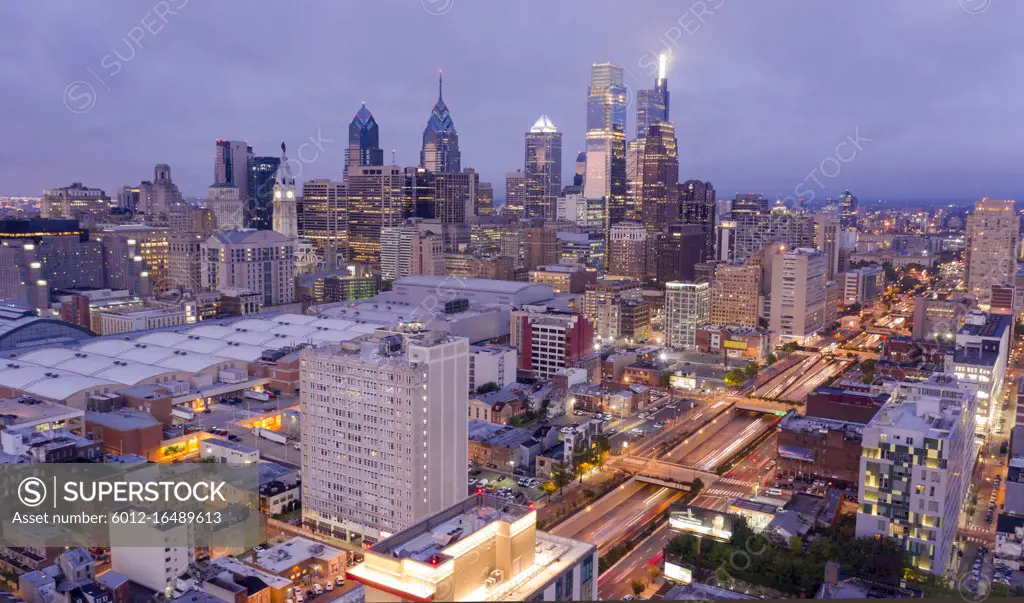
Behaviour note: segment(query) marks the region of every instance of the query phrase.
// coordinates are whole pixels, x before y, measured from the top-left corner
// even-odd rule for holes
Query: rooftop
[[[85,413],[85,417],[86,421],[113,429],[122,430],[142,429],[154,426],[158,426],[162,424],[150,414],[142,411],[127,409],[121,409],[116,411],[103,413],[90,411]]]
[[[280,574],[289,570],[294,566],[312,559],[330,560],[344,554],[343,551],[303,537],[295,537],[287,541],[265,550],[254,553],[254,565],[276,574]]]
[[[58,419],[63,419],[82,416],[82,411],[71,408],[61,404],[40,400],[26,395],[0,400],[0,423],[9,427],[15,427],[28,423],[40,423]]]
[[[525,429],[497,424],[478,419],[470,419],[468,429],[468,439],[487,445],[509,448],[518,446],[532,438],[532,432]]]

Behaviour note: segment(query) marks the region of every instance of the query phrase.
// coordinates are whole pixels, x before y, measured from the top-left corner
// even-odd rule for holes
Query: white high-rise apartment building
[[[968,291],[976,298],[983,309],[987,309],[991,294],[992,285],[1014,282],[1017,264],[1016,259],[1020,222],[1015,210],[1015,202],[992,200],[986,198],[976,203],[974,211],[967,218],[966,263],[966,281]]]
[[[457,503],[466,497],[468,445],[468,339],[404,327],[391,331],[382,331],[348,343],[304,349],[301,362],[302,470],[303,523],[311,529],[342,535],[348,540],[379,541]]]
[[[206,240],[201,246],[201,279],[203,288],[223,291],[229,289],[252,291],[262,295],[264,307],[293,303],[294,298],[295,240],[273,231],[248,229],[221,233]]]
[[[773,257],[770,319],[769,324],[771,330],[777,338],[802,340],[825,327],[826,307],[827,255],[819,250],[801,248]]]
[[[381,232],[381,279],[392,280],[405,276],[420,275],[439,276],[444,274],[444,241],[441,235],[422,231],[417,225],[404,225],[400,226],[383,228]]]
[[[665,346],[677,349],[693,349],[695,345],[695,332],[698,327],[708,324],[710,318],[711,288],[709,283],[667,282],[665,294]]]
[[[861,538],[878,536],[896,538],[905,547],[915,567],[939,575],[947,575],[958,528],[958,519],[977,453],[973,445],[975,433],[973,395],[956,390],[954,377],[946,377],[946,384],[935,382],[911,389],[910,393],[883,406],[864,429],[860,467],[859,510],[856,521],[856,537]]]

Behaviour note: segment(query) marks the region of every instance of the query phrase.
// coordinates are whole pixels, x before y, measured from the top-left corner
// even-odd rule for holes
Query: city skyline
[[[418,164],[424,114],[436,99],[436,69],[445,69],[446,98],[459,131],[463,167],[474,167],[504,200],[504,174],[521,166],[522,134],[543,112],[564,132],[566,152],[584,148],[586,89],[591,63],[612,62],[623,67],[628,91],[627,139],[636,138],[635,92],[653,86],[659,52],[672,52],[667,72],[680,151],[680,181],[694,178],[713,182],[724,199],[739,191],[758,191],[770,198],[814,195],[817,201],[850,188],[867,204],[877,199],[967,201],[1017,197],[1013,175],[1020,144],[1000,136],[1019,119],[1011,110],[1020,93],[994,73],[1011,71],[1015,61],[1000,33],[1020,8],[998,5],[974,14],[957,4],[886,7],[868,12],[840,6],[803,8],[796,19],[786,6],[734,8],[724,2],[704,3],[708,13],[656,2],[638,16],[615,10],[578,14],[567,7],[545,7],[549,19],[602,33],[572,47],[528,44],[530,36],[507,36],[511,48],[489,49],[487,27],[467,27],[474,23],[501,23],[510,32],[528,32],[531,11],[453,3],[429,3],[385,15],[392,33],[412,45],[432,43],[410,59],[399,45],[382,45],[353,65],[319,60],[370,40],[354,21],[324,17],[313,23],[285,14],[265,24],[254,17],[261,11],[232,12],[232,6],[209,7],[177,0],[158,18],[151,7],[108,14],[67,5],[51,18],[43,11],[6,6],[3,13],[15,33],[3,40],[13,51],[58,35],[63,41],[47,54],[33,53],[9,73],[15,93],[5,100],[11,139],[20,141],[0,167],[0,193],[30,196],[77,180],[110,191],[145,178],[156,163],[169,164],[185,197],[203,196],[209,183],[210,139],[246,140],[258,155],[273,156],[281,140],[296,150],[311,139],[297,181],[341,177],[351,112],[365,100],[380,123],[386,164],[394,150],[400,167]],[[263,52],[259,77],[229,52],[207,61],[210,51],[246,42],[286,31],[294,42]],[[942,39],[965,34],[986,37],[988,43],[950,50]],[[207,25],[228,15],[252,26],[214,33]],[[857,43],[835,44],[835,33],[840,26]],[[320,28],[338,28],[337,42],[315,35]],[[365,20],[384,19],[383,8],[366,7]],[[320,87],[307,82],[336,70]],[[570,181],[572,165],[563,165],[562,181]]]

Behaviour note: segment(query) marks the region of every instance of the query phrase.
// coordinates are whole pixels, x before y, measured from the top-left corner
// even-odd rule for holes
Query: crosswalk
[[[730,490],[726,490],[718,488],[706,488],[700,491],[701,495],[716,496],[726,498],[735,498],[739,496],[736,491]]]
[[[754,484],[753,482],[741,480],[740,479],[723,477],[719,479],[716,483],[723,484],[733,485],[738,486],[749,489],[753,488]]]

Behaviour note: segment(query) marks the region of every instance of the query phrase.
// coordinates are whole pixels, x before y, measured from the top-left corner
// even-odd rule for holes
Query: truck
[[[244,393],[245,397],[253,399],[262,401],[266,401],[270,400],[270,396],[269,392],[263,391],[262,392],[248,389]]]
[[[282,444],[287,444],[287,437],[282,433],[266,429],[259,428],[254,430],[257,436],[261,437],[270,441]]]
[[[186,420],[192,420],[196,418],[195,412],[188,408],[180,406],[174,407],[171,411],[172,415]]]

